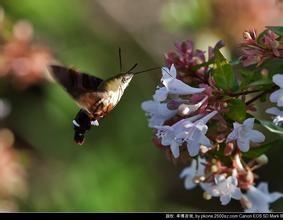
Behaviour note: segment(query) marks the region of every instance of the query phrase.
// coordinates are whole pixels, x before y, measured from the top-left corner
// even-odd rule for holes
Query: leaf
[[[258,36],[257,35],[256,41],[260,46],[262,44],[262,40],[265,35],[267,32],[267,30],[262,31]]]
[[[243,153],[243,156],[250,159],[259,157],[260,156],[269,150],[272,146],[281,145],[283,144],[283,141],[281,140],[275,140],[275,141],[262,145],[259,147],[252,148],[247,152]]]
[[[271,121],[262,120],[258,120],[261,124],[261,125],[267,129],[271,132],[279,134],[283,134],[283,128],[280,127],[276,125]]]
[[[243,122],[245,120],[246,116],[246,106],[244,102],[242,100],[238,99],[234,99],[228,104],[229,112],[226,113],[226,116],[230,119],[234,121]]]
[[[265,79],[261,79],[256,81],[249,84],[251,86],[258,86],[269,85],[273,85],[273,83],[271,79],[267,78]]]
[[[283,26],[267,26],[267,28],[279,35],[282,36],[283,36]]]
[[[228,62],[226,59],[219,50],[215,50],[215,67],[213,71],[213,75],[216,82],[216,86],[226,91],[234,91],[238,90],[239,86],[232,68],[232,65],[228,63]]]
[[[268,70],[270,76],[275,75],[273,74],[277,74],[281,72],[282,72],[283,66],[283,59],[281,58],[271,58],[273,59],[269,59],[265,61],[264,62],[258,69],[257,71],[260,75],[260,73],[264,68]]]

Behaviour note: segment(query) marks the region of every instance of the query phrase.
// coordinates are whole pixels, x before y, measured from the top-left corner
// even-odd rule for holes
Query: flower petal
[[[167,87],[162,87],[156,90],[154,96],[153,94],[153,98],[155,101],[159,101],[160,102],[166,100],[168,93],[167,89],[165,88]]]
[[[229,195],[222,195],[221,197],[220,195],[220,200],[222,205],[227,205],[231,200],[231,196]]]
[[[169,68],[165,67],[162,67],[162,76],[161,81],[162,81],[167,79],[176,78],[176,72],[175,70],[175,74],[174,76],[174,71],[170,72]]]
[[[172,140],[170,147],[172,153],[174,157],[174,158],[178,158],[180,154],[179,149],[179,144],[177,142],[173,141]]]
[[[174,64],[172,64],[170,68],[170,76],[176,78],[177,74],[177,72]]]
[[[242,193],[240,189],[238,188],[236,188],[232,191],[231,196],[232,198],[238,200],[240,200],[242,196]]]
[[[172,110],[168,109],[167,104],[168,103],[161,103],[157,101],[150,100],[142,103],[141,107],[146,113],[150,118],[149,121],[149,127],[151,127],[163,125],[164,122],[175,115],[177,112],[177,110]]]
[[[283,111],[281,111],[277,108],[276,107],[272,107],[267,109],[266,110],[265,112],[272,115],[279,116],[283,116]]]
[[[163,83],[168,90],[169,95],[170,94],[183,95],[187,95],[199,93],[203,92],[206,89],[204,88],[195,88],[188,85],[180,80],[176,79],[173,79],[169,81],[163,81]]]
[[[196,141],[198,140],[193,140],[195,141],[187,141],[187,149],[189,153],[190,156],[193,157],[197,155],[198,155],[200,147],[200,144]]]
[[[283,197],[283,193],[276,192],[272,192],[274,193],[269,194],[269,201],[270,203],[274,202],[279,199]]]
[[[196,170],[196,160],[192,160],[191,165],[188,167],[184,169],[183,170],[180,175],[180,178],[183,178],[187,176],[193,176],[195,174]]]
[[[228,135],[226,139],[226,143],[231,142],[229,141],[236,140],[238,136],[238,134],[237,129],[233,129],[233,131]]]
[[[196,186],[196,185],[193,181],[194,176],[190,177],[192,178],[187,178],[189,177],[186,178],[184,183],[185,189],[189,190],[195,188]]]
[[[281,89],[280,89],[276,91],[271,94],[269,98],[271,102],[276,103],[281,94]]]
[[[268,194],[269,193],[268,188],[268,183],[264,182],[262,182],[258,184],[257,189],[264,193],[264,194]]]
[[[216,175],[214,178],[215,183],[218,184],[224,181],[225,181],[226,176],[225,178],[226,175],[225,174],[220,174],[222,175]]]
[[[260,132],[256,130],[251,130],[248,132],[248,136],[251,141],[255,143],[259,143],[264,142],[265,138],[265,136]]]
[[[141,107],[144,111],[152,113],[153,112],[155,112],[157,103],[155,101],[149,100],[147,101],[142,102]]]
[[[282,107],[283,107],[283,89],[281,89],[281,92],[278,98],[277,102],[277,106]]]
[[[202,135],[200,139],[200,144],[201,144],[207,147],[210,147],[211,145],[209,138],[208,138],[204,135]]]
[[[249,149],[250,148],[249,143],[249,139],[245,138],[243,138],[239,137],[237,140],[237,144],[239,149],[243,152],[247,152]]]
[[[283,74],[277,74],[272,77],[272,81],[281,88],[283,88]]]
[[[248,129],[252,129],[254,125],[255,118],[250,118],[246,119],[243,123],[244,127]]]

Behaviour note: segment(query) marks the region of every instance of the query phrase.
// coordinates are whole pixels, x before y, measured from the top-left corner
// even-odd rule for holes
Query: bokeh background
[[[147,121],[140,107],[142,101],[150,99],[160,78],[160,72],[149,72],[138,76],[133,80],[116,109],[88,133],[86,143],[82,146],[78,146],[73,143],[72,120],[78,110],[74,102],[62,88],[46,76],[46,64],[53,60],[103,78],[109,77],[119,72],[118,47],[122,48],[125,69],[138,61],[140,69],[163,65],[163,54],[174,49],[174,42],[190,39],[194,40],[198,48],[206,50],[209,45],[213,46],[220,38],[226,41],[225,55],[232,59],[238,55],[238,44],[242,38],[242,32],[253,27],[260,31],[267,25],[283,25],[283,5],[281,1],[271,0],[239,0],[235,1],[217,0],[180,0],[176,1],[162,0],[15,0],[0,0],[0,22],[0,210],[5,211],[241,211],[240,207],[235,201],[226,207],[220,206],[217,198],[207,201],[203,200],[201,190],[186,191],[179,176],[182,166],[172,164],[161,151],[152,144],[152,131],[147,126]],[[261,179],[269,182],[271,191],[283,191],[282,157],[283,149],[281,145],[267,153],[270,158],[269,164],[258,171]],[[283,201],[281,200],[271,207],[278,211],[283,210]]]

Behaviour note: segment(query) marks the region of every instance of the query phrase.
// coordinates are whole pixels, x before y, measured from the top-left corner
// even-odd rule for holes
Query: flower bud
[[[260,75],[261,73],[262,77],[267,78],[269,74],[269,73],[268,69],[264,68],[260,71]]]
[[[203,145],[200,145],[200,152],[203,154],[207,153],[209,149],[209,148]]]
[[[204,192],[203,194],[203,198],[206,200],[210,200],[212,197],[208,192]]]
[[[224,135],[217,135],[215,139],[216,142],[219,143],[219,144],[224,142],[226,138],[225,137]]]
[[[239,187],[243,189],[247,189],[254,184],[254,176],[253,172],[249,169],[246,171],[240,172],[238,176],[238,183]]]
[[[211,167],[211,171],[212,173],[216,173],[218,170],[218,169],[217,165],[212,165]]]
[[[199,184],[200,182],[200,180],[198,176],[196,176],[193,178],[193,182],[196,184]]]
[[[227,143],[224,149],[224,155],[226,156],[230,156],[233,152],[235,148],[235,147],[233,142],[228,142],[230,143]]]
[[[248,200],[248,199],[244,194],[240,200],[240,202],[241,206],[245,209],[248,209],[252,207],[252,204],[250,200]]]
[[[262,155],[257,158],[256,157],[256,162],[260,165],[264,165],[268,163],[268,157],[264,154]]]
[[[32,39],[33,35],[33,28],[31,24],[28,21],[22,20],[16,23],[13,29],[13,32],[14,36],[17,40],[24,41],[28,41]]]
[[[11,147],[13,145],[14,141],[14,135],[11,130],[7,129],[1,129],[0,132],[0,147]]]
[[[179,104],[178,110],[178,114],[181,116],[185,116],[190,114],[191,113],[191,109],[189,108],[192,106],[185,104],[181,104],[180,106]]]

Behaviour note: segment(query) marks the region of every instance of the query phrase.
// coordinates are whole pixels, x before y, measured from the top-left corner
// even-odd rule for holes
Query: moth
[[[80,107],[79,111],[72,122],[74,131],[74,142],[80,145],[84,143],[86,131],[90,130],[92,125],[97,126],[99,125],[99,120],[106,116],[111,111],[112,111],[119,102],[125,90],[131,81],[134,75],[145,72],[159,69],[159,67],[147,69],[139,72],[133,72],[137,65],[137,63],[131,67],[128,71],[122,73],[121,49],[119,49],[120,73],[108,79],[104,80],[98,77],[77,71],[71,68],[67,68],[63,66],[55,65],[50,66],[52,75],[59,84],[67,91]]]

